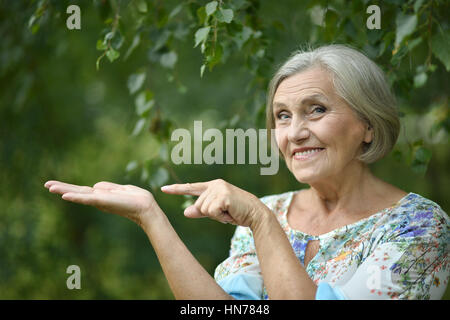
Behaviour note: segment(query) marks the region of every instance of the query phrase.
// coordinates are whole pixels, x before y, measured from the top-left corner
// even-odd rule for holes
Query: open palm
[[[122,185],[109,182],[101,182],[97,183],[92,187],[75,185],[53,180],[46,182],[44,186],[52,193],[61,194],[63,199],[71,202],[94,206],[100,210],[106,212],[120,215],[129,219],[141,225],[143,215],[153,208],[156,203],[151,193],[144,189],[131,185]]]

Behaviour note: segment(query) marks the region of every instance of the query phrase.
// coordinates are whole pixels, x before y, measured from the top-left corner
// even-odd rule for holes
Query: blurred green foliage
[[[259,165],[173,165],[168,156],[173,145],[169,137],[174,127],[191,128],[194,120],[202,120],[205,128],[264,128],[265,89],[271,75],[290,53],[301,46],[343,42],[363,51],[384,69],[397,95],[403,128],[397,146],[389,156],[371,167],[379,177],[407,191],[416,192],[440,204],[449,213],[449,121],[448,97],[450,61],[449,2],[441,0],[330,1],[320,0],[275,2],[258,0],[202,1],[124,0],[65,1],[59,0],[18,1],[0,0],[0,117],[1,121],[0,200],[0,299],[173,299],[154,252],[143,231],[131,222],[119,217],[103,214],[92,208],[64,202],[43,187],[45,181],[52,179],[88,185],[104,180],[150,188],[182,239],[211,275],[216,265],[226,258],[234,227],[201,219],[188,221],[182,214],[186,198],[163,195],[157,188],[165,183],[204,181],[221,178],[259,196],[301,188],[284,165],[277,176],[259,176]],[[68,30],[66,8],[73,2],[81,7],[81,30]],[[381,29],[370,30],[366,27],[367,7],[375,3],[381,7]],[[73,264],[80,265],[82,290],[68,290],[66,268]]]

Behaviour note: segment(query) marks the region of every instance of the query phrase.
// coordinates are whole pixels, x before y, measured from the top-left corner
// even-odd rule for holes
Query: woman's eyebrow
[[[327,97],[325,95],[321,94],[313,94],[301,98],[297,104],[296,102],[296,106],[299,106],[315,102],[328,103],[329,101]],[[288,107],[285,103],[281,102],[274,102],[273,105],[273,110],[288,108]]]
[[[278,109],[283,109],[288,107],[283,103],[281,102],[274,102],[273,105],[273,109],[274,111]]]
[[[300,101],[299,105],[306,104],[313,102],[318,102],[327,103],[329,102],[326,96],[322,94],[313,94],[302,98]]]

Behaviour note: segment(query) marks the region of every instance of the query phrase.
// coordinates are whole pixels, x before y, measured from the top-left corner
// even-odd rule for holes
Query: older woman
[[[448,244],[448,216],[437,204],[415,193],[408,193],[377,178],[370,171],[367,165],[385,156],[395,144],[400,129],[394,100],[381,70],[369,59],[357,51],[344,46],[332,45],[305,52],[297,52],[278,70],[270,84],[267,107],[268,128],[275,130],[276,142],[288,168],[299,182],[308,184],[310,188],[259,198],[222,180],[166,186],[161,191],[173,194],[186,194],[198,196],[197,202],[185,210],[185,216],[194,218],[206,216],[219,221],[238,225],[231,243],[230,256],[217,267],[214,280],[184,246],[150,192],[134,186],[100,182],[91,188],[50,181],[44,185],[66,200],[95,206],[101,210],[130,218],[143,228],[152,243],[175,297],[186,299],[438,299],[442,297],[449,279]]]

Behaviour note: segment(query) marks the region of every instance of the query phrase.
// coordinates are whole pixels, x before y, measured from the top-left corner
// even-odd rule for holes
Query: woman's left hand
[[[194,218],[208,217],[223,223],[230,223],[247,227],[251,227],[262,217],[261,215],[268,209],[256,196],[229,183],[221,179],[206,182],[179,184],[175,184],[161,187],[161,190],[166,193],[171,194],[188,195],[199,196],[195,203],[184,210],[185,217]]]

